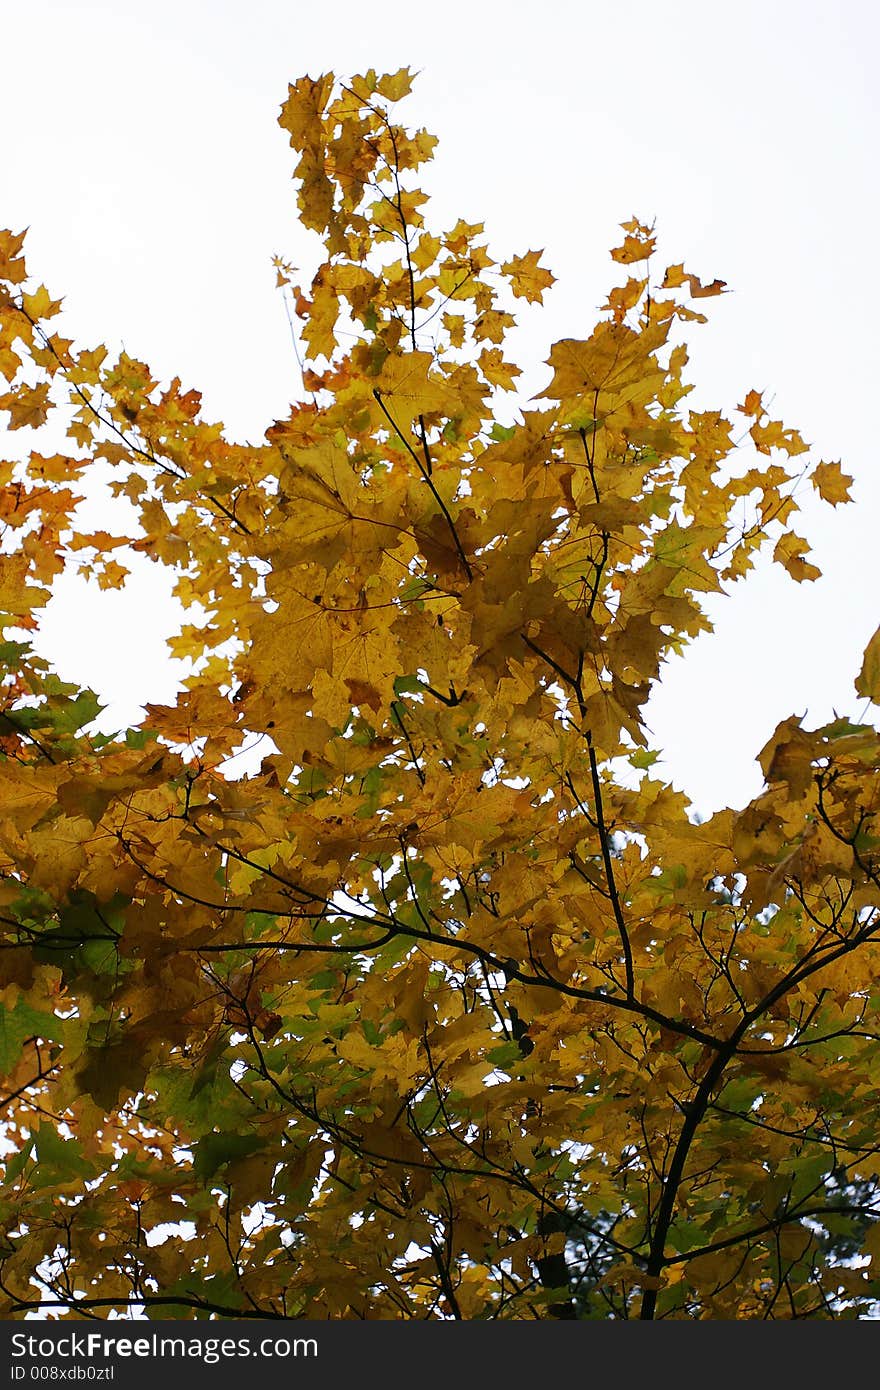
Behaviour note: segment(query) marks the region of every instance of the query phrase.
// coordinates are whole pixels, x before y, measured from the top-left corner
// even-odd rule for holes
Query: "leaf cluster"
[[[785,720],[760,755],[767,785],[751,806],[694,823],[684,798],[659,780],[642,710],[667,658],[709,627],[705,600],[745,577],[765,550],[799,583],[818,574],[793,526],[805,478],[833,506],[849,497],[839,464],[805,462],[808,446],[749,390],[735,414],[687,409],[685,334],[724,287],[673,265],[657,274],[655,230],[632,218],[611,257],[626,271],[588,336],[555,343],[541,396],[516,413],[508,339],[523,301],[539,304],[554,282],[535,249],[496,262],[479,223],[433,230],[420,180],[436,140],[398,121],[409,71],[294,82],[279,117],[295,151],[299,218],[320,237],[324,257],[308,286],[279,257],[278,280],[296,318],[304,394],[257,446],[232,443],[179,380],[163,386],[132,356],[76,347],[52,327],[60,305],[28,279],[19,235],[0,233],[0,405],[14,430],[64,422],[68,451],[0,465],[0,602],[8,629],[0,694],[0,1064],[6,1167],[0,1214],[0,1313],[367,1318],[847,1318],[869,1313],[878,1297],[877,1005],[880,742],[873,727],[840,719],[813,732]],[[171,645],[194,669],[174,706],[149,706],[143,727],[112,738],[89,733],[95,698],[58,680],[26,645],[56,575],[71,567],[117,588],[132,549],[170,568],[192,619]],[[84,532],[74,517],[81,482],[107,469],[139,519],[130,537]],[[867,650],[858,693],[880,696],[880,638]]]

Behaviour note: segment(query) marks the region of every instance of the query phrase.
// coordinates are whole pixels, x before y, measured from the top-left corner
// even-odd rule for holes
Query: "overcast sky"
[[[693,334],[690,370],[697,406],[731,410],[753,386],[825,457],[856,476],[855,507],[809,506],[808,532],[824,579],[800,586],[766,568],[713,608],[715,631],[668,665],[648,715],[668,775],[704,811],[745,801],[761,784],[754,757],[779,720],[797,711],[815,724],[838,712],[863,713],[852,687],[863,647],[880,620],[877,560],[880,494],[873,413],[878,394],[877,155],[880,142],[876,80],[880,7],[872,0],[744,0],[725,6],[694,0],[403,3],[356,0],[151,0],[147,3],[29,0],[4,14],[0,112],[3,134],[1,225],[29,228],[29,267],[65,304],[64,332],[82,343],[121,347],[203,391],[205,414],[223,419],[234,437],[257,441],[297,393],[298,373],[270,261],[275,252],[304,267],[315,251],[297,227],[289,146],[275,119],[290,80],[306,72],[419,69],[422,74],[404,112],[441,138],[431,182],[441,226],[460,216],[486,222],[491,249],[506,255],[542,246],[558,280],[544,310],[528,312],[515,352],[536,387],[553,340],[588,335],[615,272],[607,253],[624,218],[657,219],[661,259],[728,282],[733,292],[709,303],[711,323]],[[91,684],[112,702],[109,723],[136,720],[140,702],[173,699],[177,674],[164,655],[163,638],[176,622],[166,579],[146,564],[119,595],[66,583],[46,613],[40,645],[65,677]]]

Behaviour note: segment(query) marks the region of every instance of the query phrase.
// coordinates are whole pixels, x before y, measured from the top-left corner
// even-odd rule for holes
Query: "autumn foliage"
[[[436,140],[398,122],[411,75],[296,81],[279,118],[295,150],[299,218],[321,238],[324,258],[309,284],[278,259],[303,361],[303,395],[257,446],[230,442],[177,379],[164,386],[133,356],[78,347],[52,330],[59,303],[27,277],[20,235],[0,233],[0,407],[34,445],[25,461],[2,463],[0,762],[0,1046],[5,1184],[0,1211],[0,1315],[63,1314],[418,1319],[859,1317],[880,1297],[878,1058],[880,740],[873,727],[842,718],[814,731],[785,720],[760,755],[767,786],[750,806],[696,823],[683,796],[658,779],[642,710],[667,657],[709,626],[703,600],[742,579],[767,551],[798,582],[818,575],[794,523],[809,484],[833,505],[847,500],[849,480],[836,463],[813,463],[798,432],[773,419],[753,389],[732,414],[688,409],[685,336],[723,282],[703,283],[680,264],[656,271],[654,231],[632,219],[612,257],[623,269],[591,334],[555,343],[540,396],[520,408],[511,397],[520,371],[504,349],[520,301],[539,302],[553,280],[534,250],[496,262],[478,223],[433,230],[418,179]],[[149,706],[142,727],[112,737],[89,732],[97,700],[58,679],[28,645],[54,577],[70,566],[116,588],[132,549],[172,568],[192,621],[170,644],[194,671],[174,707]],[[107,467],[140,521],[128,536],[84,533],[73,513],[84,482]],[[869,646],[857,693],[880,697],[880,637]]]

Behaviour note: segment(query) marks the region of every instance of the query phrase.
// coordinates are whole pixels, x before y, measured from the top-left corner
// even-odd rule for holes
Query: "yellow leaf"
[[[856,693],[880,705],[880,627],[870,640],[865,650],[862,665],[855,683]]]
[[[501,266],[501,271],[509,278],[513,294],[530,302],[542,302],[544,291],[555,283],[555,276],[547,269],[539,265],[539,260],[544,251],[530,251],[521,256],[515,256]]]
[[[801,727],[797,717],[792,717],[778,725],[773,735],[759,754],[758,759],[768,784],[780,781],[785,782],[793,798],[801,798],[812,784],[815,750],[813,740]]]
[[[457,402],[455,394],[443,379],[430,373],[434,362],[431,354],[423,352],[410,352],[405,354],[394,354],[387,358],[375,382],[375,387],[379,392],[396,425],[406,428],[421,415],[436,413],[455,414]]]
[[[402,67],[396,73],[380,76],[375,87],[380,95],[393,102],[399,101],[411,92],[415,74],[407,67]]]
[[[331,94],[334,79],[331,73],[314,80],[306,76],[290,85],[287,100],[282,107],[278,123],[290,134],[292,144],[298,147],[314,139],[319,122]]]
[[[45,285],[41,285],[35,292],[22,294],[22,304],[29,318],[35,321],[52,317],[60,311],[61,305],[61,300],[53,301],[50,297]]]
[[[450,338],[451,345],[455,348],[459,348],[463,346],[466,323],[463,315],[445,313],[442,319],[443,325]]]
[[[661,288],[675,288],[687,283],[691,296],[695,298],[711,297],[722,293],[726,286],[726,282],[717,279],[704,285],[696,275],[686,272],[682,263],[680,263],[667,268]]]
[[[34,607],[44,605],[48,597],[44,590],[28,585],[26,581],[30,573],[30,567],[25,555],[0,555],[0,612],[19,617],[26,617]]]
[[[13,284],[21,284],[26,278],[27,274],[24,258],[19,256],[23,245],[25,233],[14,234],[9,230],[0,230],[0,281]]]
[[[562,339],[553,346],[548,360],[555,373],[545,393],[559,400],[579,399],[601,393],[618,393],[638,382],[650,388],[652,382],[658,385],[663,376],[656,364],[646,362],[646,349],[640,336],[623,324],[614,324],[604,321],[598,325],[589,340]],[[607,401],[600,397],[599,410],[607,409]]]
[[[780,421],[772,421],[765,425],[756,423],[751,426],[749,432],[759,452],[767,454],[771,448],[780,448],[792,457],[808,450],[808,446],[795,429],[786,429]]]
[[[761,393],[753,389],[748,392],[742,405],[738,407],[740,411],[748,416],[758,419],[764,412]]]
[[[821,569],[802,558],[811,551],[808,544],[803,538],[787,531],[778,540],[773,553],[773,558],[785,568],[793,579],[799,582],[818,579],[821,575]]]
[[[840,462],[820,462],[815,468],[810,476],[810,482],[823,500],[835,506],[852,500],[849,490],[853,482],[853,477],[842,472]]]
[[[507,390],[515,390],[515,380],[521,373],[521,368],[505,360],[500,348],[485,348],[479,357],[478,362],[482,373],[491,384]]]
[[[682,285],[688,277],[685,272],[683,263],[678,263],[667,267],[661,286],[661,288],[676,288]]]
[[[114,560],[105,560],[97,576],[99,588],[103,590],[121,589],[129,575],[129,571],[125,566]]]
[[[624,286],[612,289],[605,307],[611,311],[616,322],[622,321],[628,311],[637,304],[646,288],[648,283],[647,279],[641,279],[629,278]]]
[[[656,246],[656,239],[651,229],[634,218],[620,225],[627,234],[622,245],[610,251],[612,259],[621,264],[630,264],[649,258]]]
[[[47,418],[50,407],[48,382],[41,382],[32,387],[23,384],[0,396],[0,410],[7,410],[10,415],[10,429],[17,429],[25,427],[36,428],[43,424]]]

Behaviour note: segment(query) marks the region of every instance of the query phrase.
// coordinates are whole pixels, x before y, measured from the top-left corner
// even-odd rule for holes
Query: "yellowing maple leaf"
[[[635,398],[645,386],[649,390],[659,383],[662,377],[660,369],[648,359],[645,343],[639,335],[625,325],[603,322],[598,325],[589,340],[562,339],[553,346],[549,359],[554,375],[546,390],[548,395],[563,401],[580,401],[587,397],[585,404],[594,404],[598,392],[600,413],[608,408],[612,399],[631,388]]]
[[[606,307],[611,310],[616,322],[621,322],[628,311],[638,303],[648,284],[647,279],[640,279],[630,278],[623,287],[616,287],[610,291]]]
[[[675,288],[687,283],[690,295],[695,298],[713,297],[723,292],[726,287],[726,282],[717,279],[707,284],[703,284],[696,275],[686,272],[683,265],[680,263],[667,268],[661,288]]]
[[[46,319],[55,315],[61,310],[61,300],[52,300],[45,286],[41,285],[35,292],[22,294],[22,305],[29,318],[35,321]]]
[[[434,136],[393,123],[385,106],[408,94],[413,74],[370,70],[349,80],[300,78],[280,117],[294,144],[301,219],[322,241],[311,289],[290,285],[307,352],[302,394],[260,443],[235,442],[176,377],[163,386],[145,363],[49,337],[34,322],[55,308],[47,289],[25,292],[21,238],[0,233],[0,367],[20,383],[1,398],[18,423],[40,425],[52,397],[79,447],[77,459],[33,453],[0,464],[0,608],[7,610],[0,685],[0,1022],[5,1182],[15,1213],[2,1227],[4,1315],[131,1313],[151,1302],[182,1317],[329,1319],[763,1319],[873,1316],[877,1289],[853,1256],[875,1253],[880,1063],[871,1012],[879,968],[880,732],[838,716],[817,730],[783,719],[759,756],[766,785],[750,804],[695,823],[685,795],[669,787],[643,711],[671,656],[711,626],[705,598],[747,574],[766,542],[796,581],[818,576],[795,526],[801,470],[832,504],[848,498],[840,465],[791,466],[806,445],[749,391],[742,405],[758,455],[739,468],[729,411],[687,408],[685,326],[704,317],[677,300],[720,293],[673,262],[657,298],[643,273],[612,290],[598,325],[552,346],[545,400],[513,421],[494,418],[492,386],[512,386],[523,363],[500,349],[514,323],[504,296],[539,301],[552,279],[533,250],[497,269],[476,221],[440,234],[414,172],[434,153]],[[115,586],[126,544],[168,565],[187,621],[169,646],[189,663],[184,691],[123,734],[96,732],[97,699],[60,679],[25,641],[57,575],[77,568]],[[138,540],[84,527],[71,480],[87,492],[106,472],[137,518]],[[656,244],[654,229],[630,219],[616,261],[643,265]],[[856,689],[880,703],[880,631],[869,641]],[[195,1233],[174,1234],[182,1208],[192,1212]]]
[[[651,229],[634,218],[620,225],[627,234],[622,245],[610,251],[612,259],[622,264],[631,264],[649,258],[656,247],[656,239]]]
[[[505,360],[500,348],[485,348],[481,353],[478,359],[481,372],[492,385],[501,387],[507,390],[515,390],[515,380],[521,373],[521,369],[516,365]]]
[[[20,254],[23,246],[25,233],[13,233],[9,230],[0,229],[0,280],[10,284],[20,284],[26,279],[27,273],[24,259]]]
[[[555,281],[555,276],[548,270],[538,264],[543,251],[530,251],[521,256],[515,256],[500,266],[502,273],[509,278],[513,294],[517,297],[525,298],[528,302],[543,302],[544,291],[550,288]]]
[[[31,576],[31,565],[27,557],[22,554],[0,554],[0,611],[8,615],[23,618],[30,614],[33,607],[42,606],[47,601],[48,595],[44,590],[26,582]]]
[[[797,582],[819,579],[822,570],[803,558],[811,550],[808,544],[803,538],[787,531],[780,537],[774,549],[773,558],[780,563]]]
[[[457,402],[455,395],[446,382],[432,372],[433,363],[432,354],[414,351],[402,356],[388,356],[373,384],[398,427],[407,427],[421,415],[437,413],[455,414]]]
[[[40,382],[33,386],[21,385],[0,396],[0,410],[8,411],[10,429],[29,428],[37,428],[47,420],[50,407],[48,382]]]
[[[414,75],[408,67],[402,67],[396,73],[380,76],[376,84],[376,90],[384,97],[393,102],[399,101],[411,92],[414,79]]]
[[[791,457],[806,451],[808,447],[796,429],[786,429],[780,421],[770,421],[765,426],[757,422],[750,427],[749,432],[756,448],[762,453],[768,454],[773,447],[783,450]]]
[[[870,700],[876,704],[880,704],[880,627],[870,640],[865,650],[861,668],[855,682],[855,687],[858,694]]]
[[[288,97],[281,109],[279,124],[289,132],[292,144],[298,149],[316,139],[318,124],[331,94],[333,83],[332,75],[324,75],[317,79],[304,77],[289,86]]]

